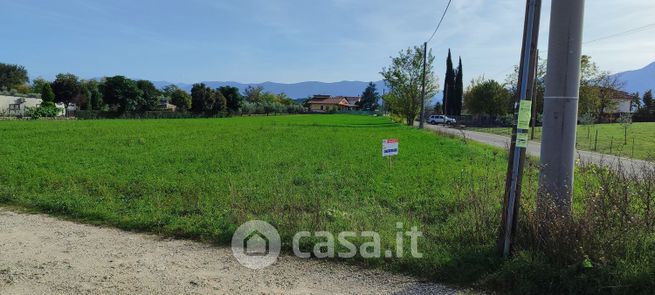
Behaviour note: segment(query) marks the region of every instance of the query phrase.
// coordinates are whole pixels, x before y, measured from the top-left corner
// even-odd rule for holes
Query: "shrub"
[[[34,108],[27,108],[25,114],[25,116],[29,117],[33,119],[38,119],[42,117],[56,117],[60,113],[60,109],[53,105],[47,104],[44,106],[42,106]]]

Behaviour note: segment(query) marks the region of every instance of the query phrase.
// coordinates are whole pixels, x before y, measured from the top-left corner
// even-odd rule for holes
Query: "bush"
[[[505,114],[507,115],[503,115],[496,118],[496,124],[499,126],[513,126],[514,120],[514,115],[512,114]]]
[[[55,117],[59,115],[60,111],[56,106],[47,104],[44,106],[42,106],[34,108],[27,108],[25,114],[25,116],[29,117],[33,119],[38,119],[42,117]]]

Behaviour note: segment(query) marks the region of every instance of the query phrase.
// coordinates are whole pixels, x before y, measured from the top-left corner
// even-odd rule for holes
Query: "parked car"
[[[456,124],[456,120],[447,116],[443,115],[432,115],[428,118],[427,122],[430,124],[436,125],[437,124],[446,124],[450,125],[452,124]]]

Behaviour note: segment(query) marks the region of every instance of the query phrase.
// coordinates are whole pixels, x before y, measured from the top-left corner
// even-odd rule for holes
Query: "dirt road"
[[[0,294],[455,294],[454,290],[438,284],[424,283],[412,278],[376,270],[364,270],[351,266],[313,259],[307,260],[289,256],[280,257],[277,263],[270,267],[257,271],[244,268],[234,259],[230,248],[213,246],[192,241],[163,239],[156,236],[74,223],[39,214],[23,214],[0,207]]]

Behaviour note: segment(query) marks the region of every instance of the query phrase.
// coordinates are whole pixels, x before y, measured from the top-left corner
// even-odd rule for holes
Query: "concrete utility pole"
[[[524,30],[519,72],[519,95],[515,107],[515,119],[517,123],[513,129],[506,180],[503,211],[501,229],[501,236],[499,240],[499,249],[504,257],[509,257],[511,250],[518,217],[521,191],[523,168],[528,140],[528,131],[531,112],[531,98],[533,97],[536,62],[539,29],[541,5],[541,0],[527,0],[524,26]]]
[[[584,7],[584,0],[552,0],[546,86],[544,101],[543,126],[541,149],[541,172],[539,180],[539,191],[537,203],[537,209],[539,216],[552,218],[550,212],[560,217],[569,215],[571,210],[574,169],[577,118],[579,94]]]
[[[423,66],[422,83],[421,98],[420,119],[419,128],[422,129],[424,128],[424,120],[425,122],[424,114],[425,94],[426,80],[427,48],[427,42],[424,42],[423,53]]]

